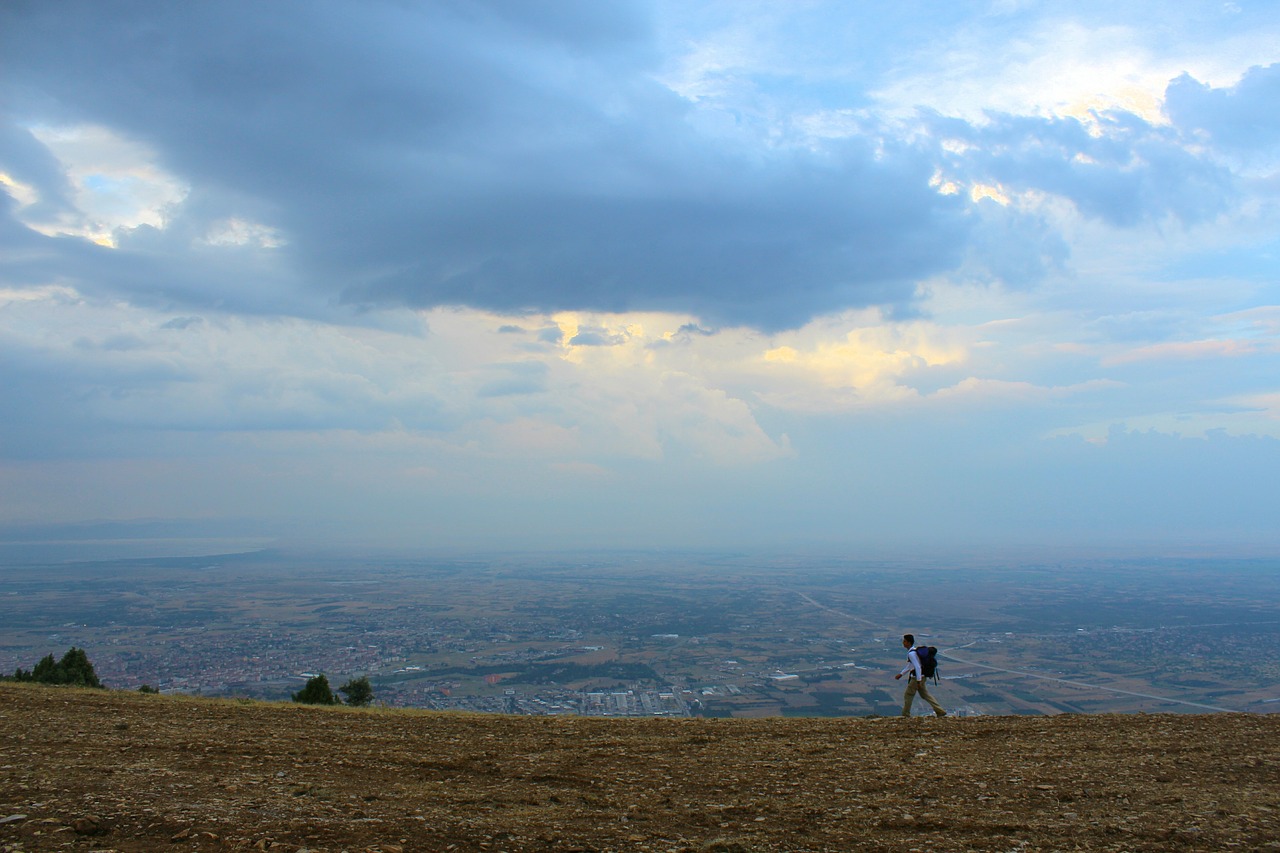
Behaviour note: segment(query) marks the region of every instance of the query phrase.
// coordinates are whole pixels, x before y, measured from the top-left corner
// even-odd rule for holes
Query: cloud
[[[945,333],[922,324],[902,324],[894,326],[864,327],[849,330],[840,341],[821,337],[802,350],[786,344],[767,350],[762,357],[765,372],[780,373],[788,378],[762,398],[780,406],[824,409],[892,403],[917,397],[919,392],[909,384],[909,378],[930,368],[962,362],[966,357],[966,346],[956,341],[945,341]]]
[[[633,2],[249,2],[154,4],[0,2],[0,478],[0,515],[48,519],[170,513],[315,518],[317,526],[489,542],[496,527],[526,541],[726,542],[948,533],[1077,530],[1194,524],[1195,509],[1215,500],[1255,519],[1260,492],[1226,487],[1273,468],[1276,412],[1276,18],[1265,5],[1072,4],[884,5]],[[1213,465],[1214,494],[1167,495],[1178,478],[1162,469]]]
[[[251,311],[284,310],[310,292],[313,304],[293,307],[304,314],[335,298],[353,305],[464,305],[493,310],[682,310],[714,322],[780,329],[845,306],[910,303],[915,280],[953,264],[967,227],[960,202],[931,191],[929,151],[882,139],[838,140],[822,151],[787,149],[762,157],[722,149],[688,122],[690,103],[653,80],[654,37],[635,7],[614,3],[572,23],[561,12],[514,12],[508,4],[404,6],[227,3],[164,10],[83,4],[9,7],[3,21],[13,115],[75,136],[97,126],[147,147],[151,165],[189,188],[190,196],[156,234],[151,218],[122,219],[118,253],[89,262],[64,244],[47,244],[49,272],[89,288],[196,305],[221,304]],[[194,239],[218,247],[272,248],[273,258],[210,253],[218,274],[203,276],[184,264]],[[253,280],[252,291],[227,287],[236,278]],[[53,186],[46,160],[38,186]]]
[[[1009,192],[1051,194],[1068,200],[1085,216],[1098,218],[1114,226],[1129,227],[1173,217],[1188,225],[1202,222],[1225,210],[1239,195],[1235,174],[1206,154],[1189,149],[1175,129],[1154,125],[1130,113],[1110,112],[1095,115],[1089,124],[1075,118],[1046,118],[998,114],[981,126],[939,116],[928,118],[928,127],[952,149],[943,172],[947,179],[965,184],[995,184]],[[1034,228],[1034,223],[1015,222],[1015,227]],[[1058,247],[1050,255],[1061,255]]]
[[[980,124],[988,113],[1088,119],[1093,114],[1117,111],[1131,113],[1151,123],[1163,122],[1162,103],[1168,81],[1185,72],[1219,86],[1231,84],[1252,65],[1274,60],[1274,16],[1265,4],[1250,4],[1244,11],[1225,5],[1205,4],[1173,10],[1156,0],[1136,0],[1122,5],[1087,2],[1066,5],[1022,4],[1006,9],[987,7],[982,14],[953,13],[949,20],[933,8],[904,11],[910,18],[909,40],[905,40],[873,94],[885,109],[907,114],[921,107]]]
[[[490,458],[515,458],[535,447],[556,451],[546,461],[581,462],[606,467],[620,459],[659,459],[690,454],[713,465],[748,464],[785,454],[785,442],[763,431],[745,401],[715,385],[713,375],[694,376],[655,358],[649,344],[687,323],[687,317],[631,317],[625,328],[606,317],[562,318],[557,328],[588,329],[616,341],[612,346],[582,346],[567,339],[532,351],[520,335],[493,333],[496,317],[442,309],[423,319],[432,331],[425,336],[384,329],[336,326],[314,320],[248,318],[215,314],[175,317],[145,308],[70,298],[65,291],[50,288],[41,300],[25,289],[0,312],[0,359],[9,381],[0,386],[0,405],[11,414],[0,428],[6,458],[31,458],[70,453],[80,456],[166,456],[193,451],[222,453],[233,436],[293,436],[300,448],[314,435],[411,433],[436,439],[432,452],[469,454],[478,440]],[[451,468],[446,459],[419,459],[419,463],[441,471]],[[544,437],[531,445],[524,432]],[[526,318],[537,329],[546,319]]]
[[[197,317],[176,317],[163,323],[159,328],[166,329],[180,330],[199,325],[204,322],[203,318]]]
[[[70,217],[75,209],[71,199],[74,192],[66,170],[51,150],[28,129],[0,119],[0,162],[3,174],[0,184],[15,201],[14,205],[28,221],[53,222]]]
[[[1121,383],[1105,380],[1093,380],[1066,387],[1046,387],[1036,385],[1030,382],[989,379],[981,379],[970,377],[951,387],[938,390],[935,397],[940,401],[963,401],[968,404],[979,403],[984,405],[1018,403],[1059,399],[1081,394],[1122,387]]]
[[[1280,353],[1280,344],[1274,342],[1227,340],[1198,340],[1194,341],[1169,342],[1140,347],[1117,353],[1105,359],[1102,363],[1108,365],[1147,360],[1180,360],[1242,357],[1261,352]]]
[[[1166,109],[1175,124],[1185,129],[1202,133],[1215,144],[1232,150],[1265,150],[1280,144],[1280,62],[1263,67],[1250,68],[1240,81],[1229,87],[1216,88],[1185,73],[1170,82],[1165,95]]]
[[[548,366],[535,360],[490,366],[489,371],[500,373],[499,377],[483,383],[477,393],[482,398],[535,394],[547,391],[547,378],[549,371]]]
[[[580,328],[568,342],[570,346],[613,346],[625,343],[627,339],[625,335],[611,333],[602,328]]]
[[[958,279],[1000,284],[1006,288],[1025,289],[1037,287],[1053,276],[1064,274],[1070,263],[1070,246],[1062,235],[1062,229],[1038,208],[1042,206],[1033,201],[1015,206],[1007,200],[981,199],[974,206],[973,216],[976,221],[964,260],[954,274]]]
[[[557,325],[552,325],[543,328],[538,331],[537,338],[541,343],[558,344],[564,339],[564,331]]]
[[[1066,198],[1083,214],[1124,228],[1175,218],[1191,225],[1219,215],[1240,193],[1236,176],[1147,110],[1119,101],[1071,115],[877,116],[855,66],[823,65],[844,54],[814,11],[777,12],[776,30],[735,16],[722,43],[681,73],[742,76],[758,95],[779,73],[787,79],[767,108],[795,119],[757,128],[731,144],[705,124],[710,115],[733,109],[729,94],[662,85],[662,32],[646,4],[516,11],[510,4],[260,4],[232,2],[179,9],[17,6],[2,12],[11,113],[0,151],[11,162],[10,189],[36,198],[15,214],[32,223],[37,209],[68,222],[57,233],[83,233],[117,248],[107,255],[66,240],[47,240],[9,275],[155,304],[313,317],[372,308],[464,306],[506,313],[570,311],[684,311],[709,326],[744,325],[769,331],[800,327],[816,316],[864,306],[914,311],[919,281],[952,272],[1013,287],[1031,287],[1066,270],[1070,250],[1039,198]],[[1191,125],[1215,115],[1184,79],[1168,87],[1175,113]],[[1232,90],[1231,103],[1269,105],[1271,69],[1255,69]],[[1016,14],[988,22],[998,29],[1039,27],[1017,55],[1031,58],[1053,28]],[[1091,30],[1076,25],[1053,50],[1087,66]],[[790,32],[820,44],[820,60],[789,60],[780,38]],[[845,74],[842,101],[805,109],[809,94],[831,101],[821,82]],[[857,119],[816,136],[800,130],[820,113]],[[1104,32],[1104,53],[1132,43],[1139,31],[1122,27]]]

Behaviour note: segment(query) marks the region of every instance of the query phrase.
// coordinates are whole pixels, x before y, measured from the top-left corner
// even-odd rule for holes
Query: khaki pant
[[[931,706],[937,716],[945,716],[945,711],[929,693],[923,681],[917,681],[913,678],[909,678],[904,697],[902,716],[907,717],[911,716],[911,708],[914,698],[917,693]]]

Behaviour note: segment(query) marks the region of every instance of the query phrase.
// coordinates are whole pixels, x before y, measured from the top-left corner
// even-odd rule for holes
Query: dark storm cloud
[[[119,249],[111,249],[75,236],[47,236],[24,227],[18,220],[14,199],[8,194],[0,191],[0,237],[6,250],[0,253],[0,279],[11,284],[38,285],[54,282],[74,286],[83,294],[108,297],[124,294],[134,303],[170,310],[178,307],[228,310],[250,314],[315,316],[324,307],[300,296],[295,275],[263,254],[240,249],[214,250],[206,246],[192,246],[193,234],[183,229],[180,221],[165,231],[146,225],[118,233]]]
[[[62,277],[161,301],[259,311],[290,310],[299,283],[319,298],[357,305],[465,305],[497,310],[650,309],[694,312],[712,322],[780,329],[846,306],[909,303],[915,280],[958,263],[968,226],[961,202],[930,190],[933,156],[911,146],[847,140],[824,151],[758,152],[749,159],[696,134],[687,120],[688,103],[653,81],[654,48],[645,18],[632,4],[566,3],[83,3],[9,3],[0,12],[6,94],[17,122],[96,123],[149,145],[193,193],[167,229],[189,241],[220,217],[241,216],[277,227],[288,243],[265,282],[242,269],[193,268],[174,238],[124,241],[110,262],[55,244]],[[52,175],[26,152],[41,187],[55,187]]]

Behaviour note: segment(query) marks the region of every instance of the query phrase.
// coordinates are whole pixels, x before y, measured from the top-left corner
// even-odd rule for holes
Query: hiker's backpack
[[[919,646],[914,649],[920,662],[921,672],[923,679],[934,678],[937,682],[937,648],[930,646]]]

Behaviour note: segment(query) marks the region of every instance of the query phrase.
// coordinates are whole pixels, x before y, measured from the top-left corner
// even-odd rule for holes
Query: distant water
[[[41,541],[0,541],[0,565],[44,564],[171,557],[191,557],[237,553],[259,550],[271,546],[275,540],[264,538],[229,538],[159,538]]]

